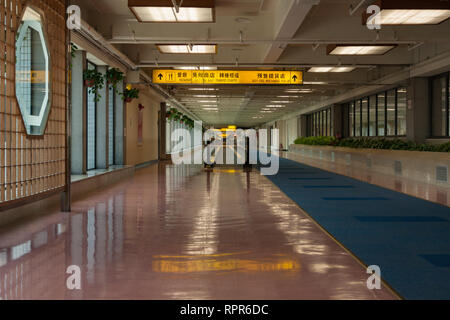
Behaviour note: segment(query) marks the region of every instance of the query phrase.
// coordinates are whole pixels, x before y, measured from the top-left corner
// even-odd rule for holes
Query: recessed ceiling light
[[[397,45],[385,45],[382,44],[378,45],[327,45],[327,54],[330,55],[382,55],[395,48]]]
[[[286,89],[285,92],[288,93],[310,93],[314,90],[312,89]]]
[[[436,0],[416,1],[380,0],[375,3],[380,9],[380,12],[376,15],[364,13],[363,16],[363,24],[367,24],[367,20],[370,23],[374,22],[380,25],[415,25],[438,24],[450,18],[450,6],[448,1]]]
[[[329,72],[339,73],[350,72],[356,69],[355,67],[313,67],[308,70],[308,72],[324,73]]]
[[[157,44],[156,46],[161,53],[178,54],[217,54],[217,45],[214,44],[212,45],[207,44],[203,45],[198,44],[198,45],[175,44],[165,45],[167,44]]]
[[[201,3],[193,1],[184,1],[184,5],[180,5],[178,12],[175,9],[171,1],[169,0],[164,1],[156,0],[128,0],[128,6],[139,22],[168,22],[172,23],[181,22],[214,22],[215,18],[214,11],[214,0],[202,0]]]
[[[219,89],[213,88],[188,88],[188,90],[195,91],[216,91]]]
[[[266,107],[271,108],[283,108],[286,106],[284,105],[266,105]]]
[[[207,66],[199,66],[201,67],[195,66],[183,66],[181,67],[174,67],[174,69],[185,70],[202,70],[200,71],[207,70],[217,70],[217,67]]]
[[[309,85],[323,85],[328,84],[327,82],[313,81],[306,81],[302,84]]]

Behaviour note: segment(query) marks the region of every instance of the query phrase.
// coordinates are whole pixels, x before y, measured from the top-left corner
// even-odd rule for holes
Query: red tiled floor
[[[388,289],[370,290],[366,287],[367,273],[359,263],[309,219],[307,215],[268,180],[257,172],[246,173],[228,168],[218,168],[212,173],[203,172],[201,167],[187,166],[176,166],[161,164],[137,171],[134,178],[101,191],[73,204],[73,214],[56,214],[13,229],[0,231],[0,299],[11,299],[254,299],[396,299]],[[79,265],[82,271],[82,289],[77,291],[66,290],[66,268],[70,265]]]

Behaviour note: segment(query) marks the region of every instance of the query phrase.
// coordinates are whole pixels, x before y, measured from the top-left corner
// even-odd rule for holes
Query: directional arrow
[[[164,76],[160,73],[158,76],[159,80],[161,81],[163,77]]]
[[[293,78],[294,82],[296,82],[298,77],[295,75],[291,78]]]

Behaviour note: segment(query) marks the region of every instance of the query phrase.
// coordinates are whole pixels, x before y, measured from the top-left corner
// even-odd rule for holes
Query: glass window
[[[108,164],[113,166],[114,162],[114,132],[115,116],[114,118],[115,111],[114,113],[115,107],[115,90],[113,86],[109,84],[108,115],[108,141],[109,139],[108,148]]]
[[[387,92],[387,130],[386,135],[389,136],[395,136],[395,125],[396,121],[395,117],[396,113],[396,99],[395,101],[396,95],[396,90],[391,90]]]
[[[447,111],[448,117],[447,128],[448,130],[447,135],[450,136],[450,77],[448,74],[447,77]]]
[[[386,114],[386,108],[385,103],[386,95],[384,92],[377,95],[377,111],[378,119],[377,124],[378,132],[378,136],[385,136],[386,120],[385,116]]]
[[[446,77],[441,77],[433,79],[432,84],[432,102],[433,100],[432,109],[432,119],[433,129],[432,127],[433,136],[438,137],[445,136],[447,132],[447,119],[446,96]]]
[[[95,169],[96,165],[96,97],[95,93],[91,93],[89,89],[86,87],[87,93],[87,170]],[[89,62],[88,63],[88,69],[96,69],[95,65]]]
[[[362,136],[368,136],[368,129],[369,131],[368,124],[368,98],[363,98],[361,104],[362,102],[361,113],[362,131]]]
[[[355,103],[354,101],[350,103],[349,108],[349,133],[350,137],[353,137],[354,135],[354,122],[355,124],[354,117],[354,107]]]
[[[49,71],[49,52],[46,38],[42,24],[42,17],[38,12],[27,6],[18,30],[15,45],[16,52],[15,71],[15,91],[17,100],[27,134],[32,135],[43,135],[44,133],[50,109],[51,102],[50,89],[51,85]],[[3,73],[2,77],[7,75]]]
[[[371,96],[369,99],[369,136],[376,136],[377,134],[377,129],[376,125],[377,121],[377,115],[376,102],[377,97],[375,96]]]
[[[327,109],[327,134],[328,136],[332,136],[333,135],[332,128],[331,113],[331,109]]]
[[[397,135],[406,135],[406,117],[407,95],[407,89],[405,88],[401,88],[397,89]]]
[[[356,101],[355,102],[355,136],[357,137],[361,136],[361,104],[360,100]]]

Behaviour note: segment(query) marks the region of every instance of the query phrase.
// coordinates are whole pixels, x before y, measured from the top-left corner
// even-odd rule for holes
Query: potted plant
[[[103,88],[104,84],[104,80],[102,74],[96,70],[94,69],[86,69],[88,70],[84,70],[83,75],[84,83],[89,89],[89,93],[97,95],[96,96],[95,101],[97,101],[98,102],[101,97],[100,93],[99,95],[99,90]]]
[[[139,90],[135,88],[132,88],[131,84],[127,85],[124,91],[123,90],[122,98],[124,101],[128,103],[135,99],[139,98]]]
[[[118,82],[124,79],[124,75],[119,69],[113,68],[109,68],[111,69],[108,69],[105,75],[105,77],[107,81],[107,83],[112,85],[115,90]]]

